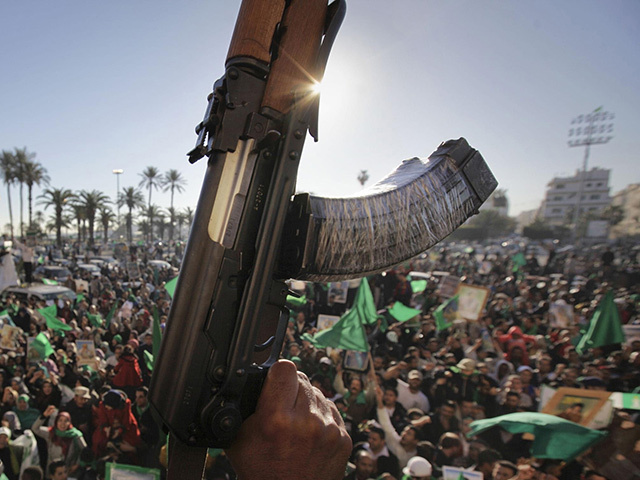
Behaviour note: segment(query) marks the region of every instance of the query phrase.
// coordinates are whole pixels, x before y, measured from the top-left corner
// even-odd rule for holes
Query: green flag
[[[421,293],[425,291],[427,286],[427,280],[421,279],[417,279],[419,280],[413,280],[410,282],[411,288],[413,293]]]
[[[418,315],[422,315],[422,311],[408,307],[401,302],[397,301],[388,309],[389,314],[395,319],[399,322],[405,322],[412,319]]]
[[[174,298],[174,295],[178,277],[176,276],[175,278],[165,283],[165,289],[169,294],[172,299]]]
[[[51,354],[55,353],[48,339],[45,334],[41,332],[34,339],[29,347],[37,351],[41,359],[45,360],[48,359]]]
[[[303,297],[298,297],[291,295],[287,295],[286,300],[286,302],[290,304],[294,307],[301,308],[299,307],[305,306],[307,302],[306,295],[302,296]]]
[[[146,367],[149,372],[153,372],[154,364],[154,355],[148,351],[146,349],[144,352],[144,359]]]
[[[156,306],[154,304],[153,311],[153,323],[152,336],[153,340],[152,345],[153,358],[157,358],[160,348],[162,337],[161,327],[160,324],[159,313]]]
[[[365,352],[370,350],[363,325],[376,323],[378,317],[373,298],[367,279],[363,278],[357,291],[352,309],[342,316],[339,321],[330,328],[317,333],[313,336],[309,335],[303,335],[303,339],[307,340],[317,347],[328,347]]]
[[[513,434],[530,433],[535,436],[531,449],[531,456],[541,459],[560,459],[566,461],[571,460],[607,436],[607,432],[590,429],[553,415],[535,412],[518,412],[472,422],[469,437],[474,436],[493,427],[497,426]]]
[[[459,295],[457,294],[446,301],[437,308],[433,313],[436,323],[436,329],[438,332],[446,329],[453,325],[453,321],[457,318],[457,314],[459,303]]]
[[[106,325],[110,325],[114,316],[115,312],[117,308],[118,301],[115,299],[113,304],[105,319]]]
[[[69,331],[73,328],[57,318],[57,308],[54,304],[48,307],[36,310],[41,314],[42,314],[46,321],[47,327],[55,331]]]
[[[369,347],[363,326],[360,322],[356,309],[351,309],[335,324],[332,327],[317,333],[313,336],[306,334],[302,336],[303,340],[307,340],[317,347],[321,348],[328,347],[365,352],[369,351]]]
[[[84,295],[81,293],[77,295],[76,302],[75,300],[76,305],[78,304],[85,299]]]
[[[609,290],[598,305],[589,325],[588,330],[581,340],[575,350],[581,355],[590,348],[621,343],[625,342],[625,335],[622,329],[620,316],[611,290]]]
[[[48,285],[58,285],[59,283],[55,280],[44,278],[42,278],[42,280],[43,284]]]
[[[102,327],[103,325],[103,320],[101,316],[99,314],[95,315],[87,313],[87,317],[92,325],[96,327]]]

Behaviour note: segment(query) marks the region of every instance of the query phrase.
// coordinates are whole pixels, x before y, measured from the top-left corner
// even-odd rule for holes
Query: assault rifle
[[[205,447],[229,447],[243,420],[253,413],[267,369],[279,358],[289,314],[285,307],[287,292],[286,278],[320,281],[347,279],[382,271],[422,252],[449,234],[477,210],[498,184],[480,155],[462,139],[443,143],[426,163],[416,158],[404,162],[396,171],[357,198],[331,199],[295,193],[296,175],[307,131],[317,140],[318,97],[311,87],[321,79],[331,46],[347,9],[343,0],[327,5],[327,0],[243,0],[229,49],[224,74],[214,85],[203,120],[196,128],[199,140],[188,156],[192,163],[207,155],[207,169],[151,385],[151,403],[176,440],[172,447],[203,456]]]

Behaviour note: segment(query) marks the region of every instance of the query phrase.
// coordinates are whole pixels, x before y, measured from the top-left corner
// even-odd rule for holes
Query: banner
[[[105,480],[160,480],[161,476],[161,473],[159,469],[147,468],[137,466],[112,463],[106,463],[105,467]]]

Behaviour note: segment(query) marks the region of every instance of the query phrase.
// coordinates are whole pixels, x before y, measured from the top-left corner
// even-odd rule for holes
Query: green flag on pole
[[[436,329],[438,332],[446,329],[452,326],[453,322],[456,318],[459,304],[459,295],[457,294],[446,301],[437,308],[433,313],[436,323]]]
[[[115,300],[110,310],[107,314],[105,321],[107,325],[110,325],[114,316],[115,312],[117,308],[118,301],[116,300]]]
[[[575,349],[581,355],[590,348],[621,343],[625,342],[625,335],[622,329],[620,316],[611,290],[609,290],[598,305],[589,325],[588,330]]]
[[[50,355],[55,353],[48,339],[45,334],[41,332],[35,337],[30,346],[33,349],[37,351],[40,357],[44,360],[48,359]]]
[[[57,318],[57,307],[54,305],[48,306],[50,307],[42,308],[37,310],[45,319],[47,327],[55,331],[69,331],[73,328]]]
[[[153,340],[152,345],[153,358],[157,358],[160,348],[162,337],[159,314],[157,307],[154,304],[153,311],[153,323],[152,336]]]
[[[422,314],[422,311],[420,310],[408,307],[401,302],[397,301],[388,309],[388,313],[395,319],[399,322],[405,322],[412,319],[417,316]]]
[[[153,354],[146,350],[144,352],[144,359],[146,367],[149,372],[153,372],[154,364],[154,358],[155,358]]]
[[[328,347],[365,352],[369,351],[369,347],[365,331],[363,326],[367,324],[375,324],[378,318],[372,294],[367,279],[363,278],[357,291],[352,309],[342,316],[339,321],[330,328],[317,333],[312,336],[307,334],[303,335],[303,339],[307,340],[317,347]]]
[[[591,429],[553,415],[535,412],[519,412],[475,421],[470,424],[471,430],[468,437],[477,435],[491,428],[497,426],[513,434],[530,433],[535,436],[531,448],[531,456],[541,459],[560,459],[568,462],[607,436],[608,432]]]
[[[169,294],[172,299],[174,298],[174,295],[178,277],[176,276],[175,278],[165,283],[165,289]]]

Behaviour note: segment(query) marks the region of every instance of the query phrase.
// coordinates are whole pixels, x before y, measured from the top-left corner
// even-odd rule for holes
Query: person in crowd
[[[398,459],[387,447],[385,439],[385,432],[380,426],[370,425],[368,431],[368,441],[365,447],[373,457],[375,461],[375,473],[379,476],[385,473],[397,478],[399,471]]]
[[[412,425],[407,425],[403,430],[401,434],[398,434],[391,423],[388,413],[384,406],[383,399],[383,394],[380,387],[376,387],[375,391],[377,400],[377,413],[380,424],[385,434],[385,440],[391,452],[397,457],[400,468],[404,468],[411,457],[417,456],[417,446],[419,442],[419,429]]]
[[[45,440],[47,444],[47,471],[52,463],[59,461],[63,462],[67,469],[67,473],[74,473],[79,467],[79,460],[81,451],[87,446],[81,431],[73,427],[69,413],[65,412],[60,412],[56,415],[52,426],[47,426],[46,421],[58,410],[51,404],[34,423],[32,427],[33,432]]]
[[[22,463],[24,459],[25,452],[23,447],[11,444],[12,433],[10,429],[4,426],[0,427],[0,460],[4,466],[4,473],[8,480],[18,480]]]
[[[137,456],[137,448],[140,442],[140,432],[136,419],[132,412],[131,402],[124,392],[112,388],[104,394],[93,414],[93,425],[92,448],[97,458],[109,455],[113,460],[117,459],[121,462],[136,462]]]

